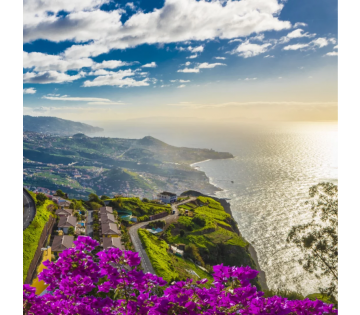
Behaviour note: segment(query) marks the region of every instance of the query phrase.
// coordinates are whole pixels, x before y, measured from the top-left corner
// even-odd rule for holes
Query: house
[[[177,195],[173,193],[163,191],[165,192],[160,193],[157,195],[159,200],[160,200],[165,204],[169,204],[175,202],[177,199]]]
[[[75,231],[77,223],[77,221],[76,217],[69,215],[71,216],[64,216],[60,217],[59,221],[58,226],[59,229],[63,230],[64,234],[67,234],[68,232],[69,227],[73,227]]]
[[[66,235],[61,235],[63,236],[57,235],[54,238],[51,248],[52,251],[55,252],[61,252],[66,249],[72,248],[73,246],[74,236]]]
[[[122,250],[125,250],[125,247],[122,245],[121,240],[119,237],[108,237],[103,239],[103,247],[104,249],[113,248],[118,248]]]
[[[113,214],[113,210],[112,207],[111,207],[105,206],[107,207],[102,207],[99,209],[100,213],[101,214],[105,214],[110,213],[108,214]]]
[[[101,226],[103,238],[112,237],[117,237],[121,235],[120,231],[118,229],[116,224],[114,223],[102,223]]]
[[[60,217],[65,216],[71,216],[73,211],[72,209],[65,209],[59,208],[61,209],[57,209],[55,213],[56,215]]]
[[[102,213],[100,217],[101,223],[117,223],[117,222],[113,214],[107,213]]]

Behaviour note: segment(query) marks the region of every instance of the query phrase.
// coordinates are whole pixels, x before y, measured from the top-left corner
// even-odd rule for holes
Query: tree
[[[68,235],[74,235],[75,232],[74,227],[72,227],[72,226],[68,228]]]
[[[62,190],[58,189],[56,192],[56,195],[60,197],[65,198],[65,194]]]
[[[307,272],[315,275],[317,279],[326,278],[330,280],[329,284],[318,289],[321,293],[333,297],[337,294],[338,282],[338,187],[331,183],[323,183],[310,187],[309,194],[312,199],[306,203],[312,211],[313,217],[310,223],[302,225],[294,226],[288,234],[287,241],[295,244],[301,250],[304,255],[299,262]]]
[[[180,230],[180,235],[182,238],[185,234],[185,231],[184,230]]]
[[[48,198],[44,195],[46,194],[40,193],[39,192],[36,196],[36,201],[37,199],[36,206],[42,206]]]
[[[94,202],[100,204],[100,205],[104,205],[104,203],[96,194],[92,193],[90,194],[89,195],[89,202]]]
[[[105,195],[102,195],[100,199],[103,200],[111,199],[111,198]]]

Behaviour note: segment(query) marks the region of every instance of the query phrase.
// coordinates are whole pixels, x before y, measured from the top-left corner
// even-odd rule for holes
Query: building
[[[73,211],[72,209],[65,209],[59,208],[61,209],[57,209],[55,213],[56,215],[60,217],[65,216],[71,216]]]
[[[170,204],[176,201],[177,199],[177,195],[173,193],[167,192],[163,191],[165,192],[160,193],[157,195],[158,199],[162,201],[165,204]]]
[[[66,249],[72,248],[73,246],[74,236],[66,235],[61,235],[63,236],[57,235],[54,238],[51,248],[52,251],[55,252],[61,252]]]
[[[100,213],[101,214],[105,214],[110,213],[108,214],[113,214],[113,210],[112,207],[111,207],[105,206],[107,207],[102,207],[99,209]]]
[[[121,234],[117,227],[118,226],[114,223],[102,223],[101,226],[103,238],[114,237],[119,237]]]
[[[119,237],[108,237],[103,239],[103,247],[104,249],[113,248],[118,248],[122,250],[125,250],[125,247],[122,245],[121,240]]]
[[[64,234],[68,234],[68,231],[69,227],[73,227],[75,231],[76,229],[77,221],[76,217],[72,216],[63,216],[59,218],[58,228],[62,230],[63,230]]]
[[[101,213],[100,219],[101,221],[101,223],[117,223],[117,222],[113,214],[107,213]]]

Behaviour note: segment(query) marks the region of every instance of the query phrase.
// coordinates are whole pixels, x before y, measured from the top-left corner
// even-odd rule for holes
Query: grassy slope
[[[159,213],[164,212],[166,211],[170,213],[171,211],[171,207],[167,205],[162,205],[148,202],[144,202],[142,201],[138,198],[123,198],[125,197],[121,198],[121,208],[124,209],[132,211],[133,215],[140,217],[146,215],[156,214]]]
[[[186,270],[193,270],[198,274],[200,278],[205,278],[209,279],[209,285],[214,279],[206,272],[199,268],[193,263],[189,261],[179,257],[170,254],[167,252],[168,244],[163,240],[158,239],[158,237],[150,233],[143,229],[139,229],[138,232],[141,240],[145,248],[156,274],[160,276],[169,282],[175,280],[183,280],[189,278],[196,280],[200,279]]]
[[[231,228],[230,224],[233,220],[229,214],[225,212],[220,203],[211,198],[199,196],[196,202],[187,204],[184,206],[193,213],[194,217],[180,216],[177,224],[175,224],[175,228],[171,228],[166,231],[166,239],[170,244],[183,243],[187,245],[194,244],[199,250],[199,252],[205,263],[212,265],[222,263],[229,266],[235,266],[248,265],[255,269],[255,265],[247,249],[248,243],[241,236],[234,232],[229,230]],[[201,227],[193,221],[195,216],[200,216],[206,219],[205,226]],[[182,238],[179,233],[181,229],[185,231],[185,235]]]
[[[37,211],[36,215],[34,219],[27,229],[23,233],[23,281],[25,281],[30,264],[33,258],[39,242],[42,231],[51,214],[46,208],[48,205],[54,203],[48,199],[41,207],[37,207]],[[36,197],[32,192],[31,194],[36,202]]]

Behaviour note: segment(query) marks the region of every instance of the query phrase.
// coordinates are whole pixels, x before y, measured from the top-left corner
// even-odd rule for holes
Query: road
[[[142,244],[138,234],[138,229],[143,227],[147,225],[150,221],[146,221],[135,225],[130,228],[129,231],[130,236],[135,249],[139,254],[141,258],[141,262],[143,269],[145,273],[149,272],[153,274],[155,274],[155,272],[153,268],[149,258]],[[167,223],[171,224],[172,223],[177,221],[178,219],[178,211],[177,206],[191,201],[196,199],[196,197],[192,197],[182,202],[171,205],[173,212],[175,209],[175,213],[161,219],[152,221],[153,222],[163,220]]]
[[[30,224],[35,216],[36,212],[36,207],[34,202],[29,194],[23,188],[23,230],[25,230]]]
[[[87,210],[86,228],[86,230],[85,234],[90,237],[93,238],[93,210]]]

